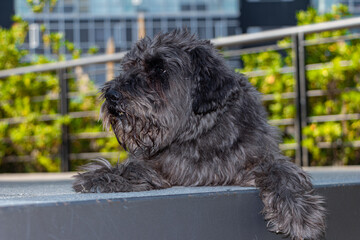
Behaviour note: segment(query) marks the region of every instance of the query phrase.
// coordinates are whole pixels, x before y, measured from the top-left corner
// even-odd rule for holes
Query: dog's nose
[[[113,90],[109,90],[105,95],[106,100],[113,102],[118,102],[122,97],[121,93],[117,91]]]

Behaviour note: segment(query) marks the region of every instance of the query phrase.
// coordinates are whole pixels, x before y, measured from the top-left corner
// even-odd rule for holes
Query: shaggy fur
[[[102,89],[102,96],[105,100],[101,109],[101,117],[106,128],[113,130],[121,146],[129,152],[129,158],[123,163],[112,166],[105,159],[99,159],[84,167],[85,172],[77,175],[73,187],[76,192],[125,192],[167,188],[173,186],[201,186],[226,185],[255,186],[260,189],[260,196],[264,204],[263,214],[268,222],[268,230],[287,235],[292,239],[318,239],[322,237],[325,227],[325,213],[323,198],[315,194],[308,175],[282,155],[278,147],[280,140],[277,129],[267,124],[267,115],[261,103],[259,94],[243,75],[235,73],[227,67],[224,60],[208,41],[198,39],[182,29],[169,33],[157,35],[153,40],[146,38],[139,41],[124,58],[122,62],[122,73],[115,79],[106,83]]]

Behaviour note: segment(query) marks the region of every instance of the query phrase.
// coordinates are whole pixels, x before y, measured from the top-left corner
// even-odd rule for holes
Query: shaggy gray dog
[[[283,156],[278,147],[280,140],[277,129],[267,124],[267,116],[260,100],[260,95],[248,81],[245,76],[235,73],[227,67],[224,60],[207,40],[200,40],[182,29],[169,33],[157,35],[153,40],[146,38],[139,41],[124,58],[122,62],[122,72],[117,78],[105,84],[102,90],[102,96],[105,100],[101,108],[101,117],[106,128],[113,130],[121,146],[128,151],[129,157],[126,161],[113,167],[105,159],[99,159],[84,167],[85,172],[77,175],[73,187],[76,192],[118,192],[139,191],[168,188],[172,186],[204,186],[225,185],[256,186],[260,191],[260,196],[264,204],[263,212],[270,231],[280,232],[294,239],[320,239],[325,231],[325,213],[323,198],[315,194],[310,179],[306,173]]]

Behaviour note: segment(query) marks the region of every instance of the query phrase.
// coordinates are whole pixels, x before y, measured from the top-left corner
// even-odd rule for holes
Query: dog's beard
[[[126,150],[127,150],[125,143],[121,134],[118,134],[122,131],[119,132],[119,129],[123,129],[122,122],[122,121],[116,119],[113,115],[109,113],[107,106],[108,105],[104,102],[101,107],[100,114],[100,118],[102,121],[104,130],[110,131],[112,129],[119,144]],[[121,112],[119,114],[120,119],[125,113]]]
[[[105,101],[101,107],[100,114],[100,119],[102,119],[104,129],[108,131],[112,130],[116,137],[119,144],[126,150],[134,153],[140,149],[142,153],[146,152],[151,155],[155,150],[156,152],[155,145],[156,145],[155,140],[162,140],[162,131],[159,129],[165,129],[163,126],[162,128],[157,124],[156,124],[153,117],[137,116],[128,112],[124,111],[117,111],[116,114],[109,112],[109,107]]]

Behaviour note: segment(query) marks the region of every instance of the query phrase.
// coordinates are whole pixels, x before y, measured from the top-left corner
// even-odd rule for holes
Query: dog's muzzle
[[[122,111],[118,108],[121,106],[123,99],[122,93],[115,90],[110,90],[106,92],[104,96],[107,102],[107,106],[109,113],[115,116],[119,117],[120,116]]]
[[[105,99],[110,102],[114,104],[115,104],[123,98],[121,93],[117,91],[113,90],[110,90],[105,93]]]

